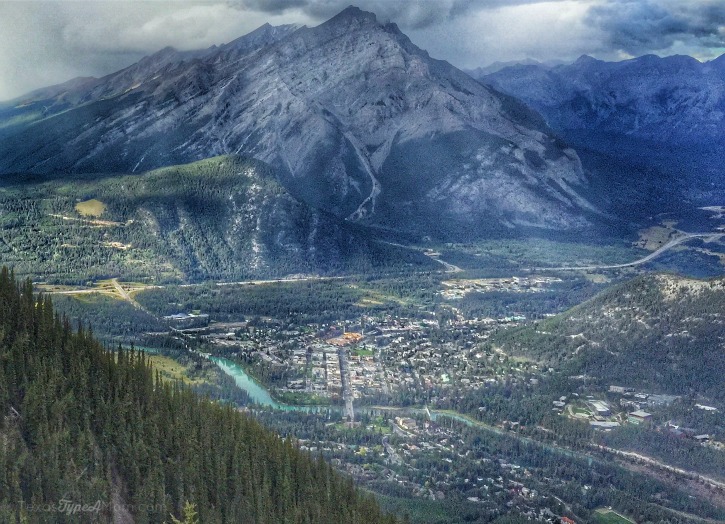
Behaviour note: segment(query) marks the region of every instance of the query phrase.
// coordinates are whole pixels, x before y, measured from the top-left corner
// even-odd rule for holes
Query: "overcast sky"
[[[688,54],[705,61],[725,53],[725,0],[355,0],[355,5],[376,13],[381,21],[395,21],[414,42],[435,57],[445,59],[462,68],[473,68],[494,62],[531,58],[539,60],[573,60],[584,53],[603,59],[615,60],[651,53],[662,55]],[[61,82],[77,76],[98,76],[112,72],[168,45],[181,49],[196,49],[227,42],[263,24],[299,23],[316,25],[345,8],[352,0],[310,0],[106,1],[98,0],[86,2],[61,0],[40,2],[0,0],[0,100],[13,98],[33,89]]]

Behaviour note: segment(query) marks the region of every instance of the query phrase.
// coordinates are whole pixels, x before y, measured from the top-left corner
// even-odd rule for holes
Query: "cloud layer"
[[[616,59],[653,52],[661,54],[687,53],[704,60],[725,53],[725,0],[188,0],[141,2],[109,1],[74,1],[14,2],[0,0],[0,100],[17,96],[32,89],[64,81],[76,76],[98,76],[112,72],[168,45],[181,49],[202,48],[229,41],[263,24],[298,23],[315,25],[336,14],[352,2],[364,9],[375,12],[381,21],[394,21],[420,46],[458,66],[471,68],[496,61],[517,60],[529,57],[541,60],[571,60],[582,54],[590,54],[605,59]]]
[[[725,4],[722,0],[690,1],[618,0],[595,6],[588,11],[586,21],[606,34],[607,38],[606,42],[613,48],[634,55],[670,49],[677,44],[698,47],[722,49],[725,45]]]
[[[447,23],[469,13],[509,6],[535,4],[549,0],[360,0],[355,4],[362,8],[374,12],[382,21],[393,21],[405,29],[421,29]],[[321,20],[328,19],[350,5],[350,0],[236,0],[233,4],[243,9],[278,14],[294,10],[302,12],[314,19]]]

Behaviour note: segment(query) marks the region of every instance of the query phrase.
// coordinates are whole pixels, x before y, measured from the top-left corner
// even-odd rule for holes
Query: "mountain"
[[[648,275],[616,286],[563,314],[535,325],[504,334],[498,342],[504,351],[526,356],[566,370],[573,375],[584,374],[603,385],[613,384],[643,389],[655,393],[702,396],[720,403],[725,402],[725,393],[722,388],[722,378],[725,372],[725,279],[698,280],[668,275]]]
[[[546,64],[530,58],[527,58],[522,60],[504,61],[497,61],[488,65],[469,70],[464,70],[466,73],[475,78],[480,78],[486,75],[497,72],[505,68],[520,65],[530,65],[545,66]],[[556,65],[558,64],[549,63],[549,65]]]
[[[143,353],[132,351],[108,352],[86,329],[73,330],[68,322],[55,315],[49,299],[34,296],[31,284],[18,285],[5,267],[0,273],[0,435],[3,445],[0,449],[0,522],[51,522],[60,524],[102,522],[137,524],[169,522],[174,515],[197,513],[197,519],[184,521],[211,524],[247,522],[394,523],[396,519],[384,515],[373,498],[356,490],[351,479],[342,478],[325,462],[302,453],[290,440],[283,440],[230,405],[209,402],[177,384],[163,383]]]
[[[494,230],[528,227],[559,230],[578,230],[589,226],[599,210],[581,195],[587,194],[588,181],[576,152],[551,133],[539,115],[512,98],[480,84],[446,62],[435,60],[416,46],[394,25],[379,23],[374,15],[351,7],[316,28],[262,28],[227,45],[190,54],[166,49],[114,75],[45,92],[50,98],[21,100],[0,112],[0,173],[27,172],[56,176],[73,172],[134,172],[231,153],[252,157],[271,166],[279,180],[296,198],[343,219],[386,228],[448,238],[475,237]]]
[[[279,184],[268,166],[258,161],[232,156],[224,156],[132,175],[71,177],[40,183],[24,178],[3,184],[0,193],[0,261],[13,266],[16,272],[56,282],[81,283],[94,278],[153,278],[158,282],[213,280],[237,280],[241,278],[277,277],[297,273],[336,273],[347,270],[362,271],[414,265],[425,267],[435,264],[419,253],[376,241],[362,230],[296,200]]]
[[[645,176],[653,177],[655,172],[662,175],[660,191],[674,190],[679,197],[690,199],[698,205],[719,203],[725,195],[725,124],[725,55],[710,62],[702,63],[689,56],[673,56],[661,58],[654,55],[648,55],[619,62],[604,62],[584,55],[572,64],[549,67],[538,65],[517,65],[478,77],[481,81],[522,100],[543,115],[549,125],[578,150],[586,165],[593,154],[643,170]]]

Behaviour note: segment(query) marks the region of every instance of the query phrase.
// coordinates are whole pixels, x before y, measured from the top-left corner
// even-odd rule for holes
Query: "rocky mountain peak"
[[[513,98],[491,90],[446,62],[432,59],[392,24],[380,24],[374,14],[351,6],[320,26],[309,28],[263,26],[215,51],[174,60],[164,67],[149,68],[136,66],[102,80],[81,106],[40,123],[0,143],[0,171],[20,168],[32,171],[138,171],[230,153],[246,155],[267,163],[294,197],[345,220],[434,236],[455,238],[479,236],[491,228],[520,226],[563,229],[585,227],[594,209],[579,193],[588,184],[576,153],[551,133],[538,115]],[[42,137],[43,144],[33,148],[33,137]]]
[[[571,65],[580,67],[593,66],[602,63],[602,61],[588,55],[583,54]]]
[[[289,24],[276,26],[266,23],[251,32],[236,39],[221,47],[226,50],[230,49],[245,52],[263,47],[271,44],[285,37],[304,26],[297,24]]]
[[[383,26],[378,22],[375,14],[370,12],[364,11],[354,6],[350,6],[337,15],[318,26],[310,29],[312,32],[319,36],[323,36],[329,38],[333,38],[361,31],[373,31],[382,29]]]
[[[332,25],[355,22],[360,23],[364,23],[377,24],[377,18],[375,14],[371,12],[365,11],[354,5],[350,5],[342,11],[329,20],[322,24],[322,26]]]

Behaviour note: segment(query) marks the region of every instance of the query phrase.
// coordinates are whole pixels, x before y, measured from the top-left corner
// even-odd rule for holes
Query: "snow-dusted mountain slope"
[[[524,226],[552,229],[584,228],[597,211],[584,197],[588,184],[576,152],[554,136],[539,115],[512,98],[482,85],[446,62],[434,60],[410,41],[394,24],[380,24],[373,14],[351,7],[317,28],[264,27],[228,45],[197,52],[162,51],[112,76],[60,86],[0,110],[0,172],[28,171],[37,173],[137,171],[229,153],[246,154],[269,164],[292,194],[316,207],[353,221],[444,237],[479,235],[494,228]]]

